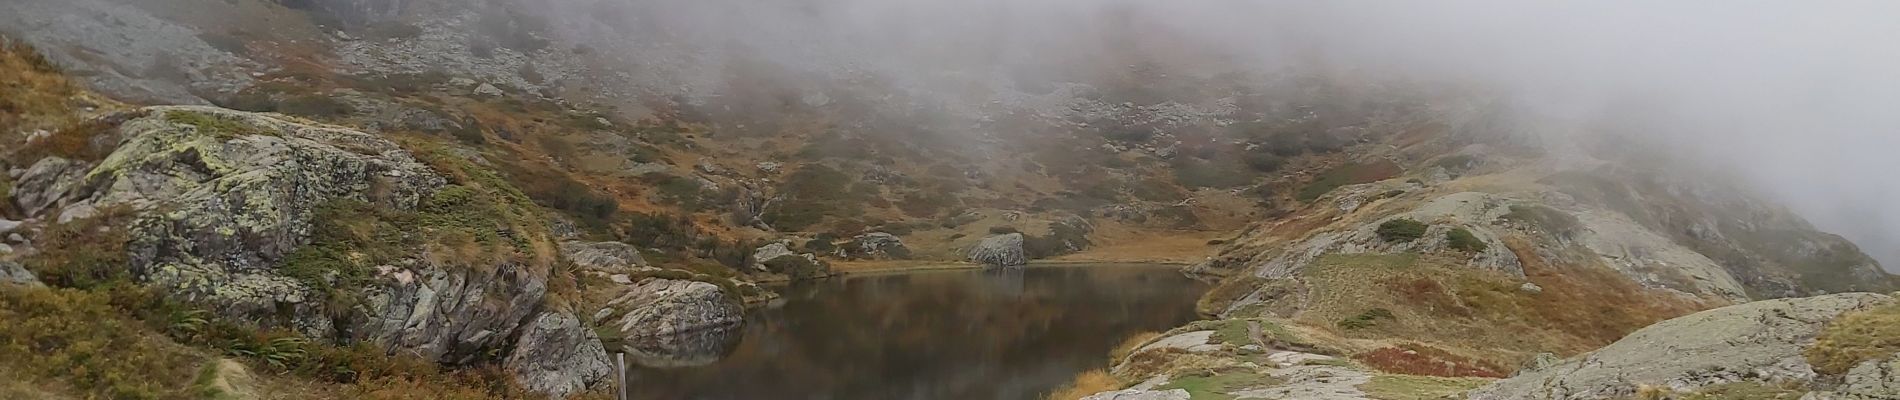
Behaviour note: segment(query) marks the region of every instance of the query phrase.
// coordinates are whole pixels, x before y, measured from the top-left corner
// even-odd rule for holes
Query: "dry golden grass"
[[[1097,369],[1083,372],[1079,374],[1068,384],[1056,389],[1043,398],[1047,400],[1070,400],[1079,399],[1097,393],[1114,390],[1118,390],[1124,385],[1104,370]]]
[[[1804,355],[1817,372],[1828,374],[1841,374],[1866,361],[1890,358],[1900,351],[1900,305],[1888,305],[1844,315],[1829,324],[1817,338],[1816,343],[1804,351]]]
[[[1141,346],[1161,336],[1161,332],[1143,331],[1132,335],[1112,349],[1110,357],[1111,363],[1118,363],[1122,360],[1126,359],[1132,352]]]

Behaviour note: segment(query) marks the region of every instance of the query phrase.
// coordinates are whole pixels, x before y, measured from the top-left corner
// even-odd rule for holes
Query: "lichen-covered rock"
[[[888,233],[880,232],[870,232],[855,237],[839,249],[844,257],[854,259],[908,259],[911,253],[899,237]]]
[[[568,313],[543,313],[526,326],[505,363],[511,373],[523,387],[558,398],[583,391],[594,382],[600,381],[614,370],[599,338],[578,319]]]
[[[1028,262],[1023,248],[1024,238],[1021,233],[1009,233],[1000,235],[995,235],[984,239],[970,250],[967,259],[972,262],[988,266],[1015,266],[1024,265]]]
[[[1891,357],[1867,361],[1849,370],[1843,378],[1840,387],[1832,393],[1838,398],[1858,400],[1891,399],[1900,398],[1900,357]]]
[[[718,286],[710,283],[675,279],[649,278],[627,286],[624,291],[596,313],[595,319],[603,325],[616,330],[624,337],[631,338],[665,336],[717,329],[730,329],[743,323],[743,307],[733,294],[727,293]]]
[[[592,242],[569,241],[561,243],[561,249],[568,259],[583,269],[605,273],[624,273],[648,266],[637,247],[623,242]]]
[[[1471,392],[1472,400],[1531,399],[1592,399],[1632,397],[1641,386],[1661,387],[1677,392],[1690,392],[1713,385],[1742,382],[1818,384],[1817,375],[1802,353],[1828,322],[1845,313],[1895,303],[1894,297],[1867,293],[1848,293],[1807,298],[1769,300],[1719,308],[1665,321],[1637,331],[1608,346],[1541,369],[1525,372]],[[1861,366],[1857,369],[1870,378],[1847,383],[1846,390],[1860,387],[1874,392],[1893,384],[1870,382],[1883,376],[1878,367]]]
[[[32,164],[13,184],[12,193],[15,203],[23,213],[30,216],[38,215],[50,208],[75,189],[88,169],[85,163],[58,157],[46,157]]]
[[[41,282],[30,272],[17,263],[9,261],[0,261],[0,284],[6,284],[32,286],[40,286]]]
[[[35,211],[60,210],[62,221],[78,211],[130,210],[127,268],[138,281],[231,320],[292,329],[314,338],[377,343],[388,349],[451,364],[466,364],[505,354],[528,323],[549,315],[541,309],[552,267],[499,259],[488,265],[463,265],[431,248],[416,249],[413,255],[376,268],[368,281],[352,284],[347,295],[361,302],[332,302],[338,292],[321,292],[314,282],[335,282],[335,274],[294,277],[285,269],[292,252],[310,243],[320,206],[344,200],[398,213],[417,210],[421,202],[445,188],[446,179],[392,142],[362,132],[274,116],[212,107],[150,107],[117,125],[120,145],[97,164],[49,159],[37,163],[40,174],[29,173]],[[586,331],[584,327],[557,324],[535,328]]]

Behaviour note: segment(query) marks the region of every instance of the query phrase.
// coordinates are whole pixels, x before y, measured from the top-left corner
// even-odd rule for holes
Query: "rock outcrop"
[[[1020,233],[1009,233],[987,237],[969,250],[967,259],[972,262],[988,266],[996,266],[1000,267],[1025,265],[1028,261],[1023,247],[1025,237]]]
[[[1524,372],[1471,392],[1472,400],[1535,399],[1591,399],[1631,397],[1643,386],[1687,393],[1715,385],[1743,382],[1770,384],[1799,384],[1818,391],[1827,390],[1829,380],[1817,373],[1802,354],[1826,325],[1845,313],[1896,303],[1890,296],[1866,293],[1849,293],[1806,298],[1768,300],[1715,309],[1661,322],[1633,333],[1609,346],[1539,369]],[[1870,363],[1851,370],[1841,388],[1843,398],[1892,398],[1888,397],[1856,397],[1855,391],[1896,395],[1892,364],[1878,365]]]
[[[716,285],[710,283],[687,280],[655,278],[646,278],[626,287],[623,292],[595,313],[594,319],[602,325],[613,329],[626,338],[656,337],[691,333],[709,330],[733,328],[743,323],[743,307],[739,301]]]
[[[567,313],[542,313],[526,326],[505,363],[511,373],[523,387],[537,392],[546,393],[558,398],[584,391],[591,383],[600,381],[613,371],[607,354],[599,338],[578,319]]]
[[[274,116],[209,107],[169,106],[142,109],[111,128],[120,139],[117,148],[97,163],[48,157],[33,164],[14,191],[23,211],[64,221],[109,210],[130,212],[127,249],[130,274],[140,282],[232,320],[293,329],[309,337],[378,343],[390,349],[456,365],[490,358],[510,348],[517,336],[534,339],[533,344],[592,341],[578,324],[540,323],[564,318],[541,309],[553,265],[531,261],[496,260],[490,265],[458,265],[424,247],[376,268],[360,281],[344,282],[341,271],[290,271],[291,255],[310,243],[322,205],[349,202],[391,212],[411,212],[449,185],[446,179],[393,142],[357,131]],[[565,390],[578,380],[544,378],[547,369],[586,366],[520,356],[520,371],[541,371],[522,380],[545,390]],[[344,286],[358,301],[341,310],[328,301]],[[590,370],[560,372],[585,383],[600,378]],[[527,322],[543,332],[523,333]]]
[[[753,252],[751,266],[755,271],[781,274],[795,280],[821,277],[830,275],[829,266],[811,253],[798,253],[791,250],[791,244],[789,240],[780,240],[760,247]]]
[[[573,263],[586,270],[612,274],[617,273],[627,273],[648,265],[635,246],[620,242],[591,242],[569,241],[561,244],[562,251]]]
[[[837,250],[841,256],[850,259],[908,259],[911,255],[911,251],[906,247],[901,239],[895,235],[882,232],[872,232],[858,235]]]

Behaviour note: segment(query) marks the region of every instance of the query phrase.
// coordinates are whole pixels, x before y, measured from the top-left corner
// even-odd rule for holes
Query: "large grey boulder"
[[[757,248],[752,257],[751,267],[758,272],[767,272],[783,274],[793,279],[804,279],[821,277],[830,275],[829,265],[810,253],[798,253],[790,250],[790,240],[780,240]]]
[[[599,338],[578,319],[569,313],[542,313],[524,329],[505,365],[523,387],[558,398],[584,391],[594,382],[599,382],[614,370]]]
[[[743,323],[743,307],[733,294],[725,292],[717,285],[699,281],[655,278],[648,278],[626,286],[624,290],[595,314],[594,319],[604,326],[613,329],[626,338],[652,337],[683,334],[709,330],[735,328]]]
[[[648,266],[637,247],[630,244],[619,242],[592,242],[569,241],[561,243],[561,249],[568,259],[583,269],[605,273],[625,273]]]
[[[1690,392],[1709,386],[1734,382],[1797,383],[1819,386],[1819,378],[1802,354],[1826,324],[1842,314],[1896,302],[1891,296],[1867,293],[1847,293],[1807,298],[1768,300],[1720,308],[1664,321],[1635,332],[1606,347],[1574,357],[1557,364],[1501,380],[1469,393],[1472,400],[1535,399],[1592,399],[1633,397],[1640,386],[1660,387],[1679,392]],[[1844,389],[1875,392],[1892,388],[1890,368],[1862,365],[1859,378],[1851,378]]]
[[[1017,266],[1026,264],[1027,260],[1023,246],[1024,238],[1021,233],[1010,233],[988,237],[969,250],[968,261],[988,266]]]

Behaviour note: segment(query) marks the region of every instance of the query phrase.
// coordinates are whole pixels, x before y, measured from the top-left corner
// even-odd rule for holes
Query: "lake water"
[[[1153,266],[1091,265],[984,271],[968,270],[856,276],[781,288],[783,303],[750,311],[743,329],[676,339],[683,352],[630,356],[629,364],[644,364],[628,373],[632,398],[646,399],[1033,399],[1070,381],[1078,372],[1106,367],[1108,353],[1124,339],[1138,332],[1167,330],[1195,319],[1193,303],[1207,287],[1171,268]]]

